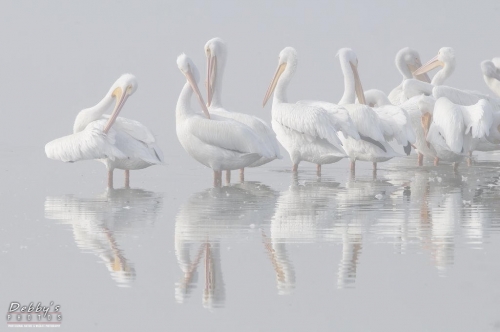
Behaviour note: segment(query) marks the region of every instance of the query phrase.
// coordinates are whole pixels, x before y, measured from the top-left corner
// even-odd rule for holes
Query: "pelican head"
[[[287,68],[290,74],[294,72],[298,62],[297,57],[297,51],[292,47],[286,47],[280,52],[279,56],[278,67],[273,78],[264,98],[263,107],[265,106],[268,100],[273,93],[280,77]]]
[[[177,63],[178,67],[182,73],[186,76],[188,82],[193,90],[197,96],[200,103],[203,111],[208,119],[210,119],[210,115],[208,111],[207,107],[201,95],[200,91],[198,87],[197,82],[199,82],[200,76],[198,69],[192,61],[187,55],[183,53],[183,54],[179,55],[177,59]]]
[[[489,60],[486,60],[481,63],[481,69],[484,76],[495,79],[500,81],[500,72],[493,62]]]
[[[137,80],[134,75],[130,74],[123,74],[117,79],[110,89],[111,97],[116,99],[115,107],[103,131],[107,133],[115,121],[129,96],[133,94],[137,89],[138,85]]]
[[[430,79],[427,74],[412,76],[412,73],[422,66],[421,60],[418,52],[408,47],[405,47],[399,51],[396,55],[396,65],[400,71],[405,77],[407,80],[413,77],[417,79],[425,82],[430,83]],[[404,65],[407,68],[403,68]]]
[[[207,76],[206,80],[207,94],[207,106],[211,105],[214,92],[214,88],[216,79],[216,75],[218,70],[222,70],[223,68],[219,69],[217,65],[218,61],[225,61],[226,56],[227,52],[227,47],[225,42],[221,38],[217,37],[210,40],[206,43],[204,48],[207,61]]]
[[[433,69],[439,66],[443,67],[448,66],[454,67],[455,63],[455,53],[452,47],[444,47],[439,50],[437,55],[419,68],[415,71],[413,73],[414,76],[421,75],[428,72]]]
[[[357,99],[360,104],[366,104],[364,93],[359,76],[358,69],[358,59],[355,53],[352,49],[348,48],[343,48],[338,51],[337,56],[339,57],[340,61],[343,66],[348,63],[353,75],[354,79],[355,90]]]

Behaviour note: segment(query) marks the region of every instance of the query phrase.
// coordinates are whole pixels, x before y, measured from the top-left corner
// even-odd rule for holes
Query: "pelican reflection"
[[[179,282],[175,283],[175,294],[177,302],[184,303],[190,297],[200,279],[198,269],[203,270],[203,289],[202,302],[204,307],[210,309],[224,306],[226,292],[222,269],[220,253],[220,241],[234,239],[240,240],[258,234],[256,230],[269,220],[273,213],[277,196],[276,192],[267,186],[256,182],[245,182],[230,186],[210,188],[194,194],[180,207],[176,217],[175,232],[175,251],[179,266],[183,274]]]
[[[386,222],[381,225],[377,231],[381,236],[393,236],[395,244],[403,246],[401,239],[405,239],[405,247],[408,243],[415,244],[431,254],[431,261],[441,275],[445,275],[447,270],[453,265],[455,257],[456,237],[464,238],[465,242],[477,248],[481,248],[484,235],[484,229],[490,224],[494,207],[490,204],[494,201],[498,202],[498,192],[494,189],[498,177],[496,168],[484,166],[470,168],[462,168],[459,172],[451,174],[442,167],[428,168],[399,167],[391,171],[391,178],[409,180],[408,190],[410,194],[403,200],[399,192],[394,199],[404,201],[402,208],[398,211],[385,211],[383,218]]]
[[[111,276],[118,286],[128,286],[135,279],[136,273],[134,266],[126,257],[118,242],[119,235],[125,233],[133,233],[136,229],[146,227],[154,223],[162,210],[163,200],[162,194],[136,189],[109,189],[93,198],[80,198],[73,195],[65,195],[57,197],[47,196],[45,202],[45,218],[56,220],[63,224],[68,224],[72,226],[75,242],[82,251],[95,254],[103,261]]]

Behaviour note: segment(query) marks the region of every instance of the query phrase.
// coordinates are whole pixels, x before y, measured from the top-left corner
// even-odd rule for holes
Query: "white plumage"
[[[407,114],[402,110],[398,108],[386,109],[377,110],[365,105],[366,101],[357,70],[358,60],[356,54],[350,49],[344,48],[338,51],[338,54],[344,78],[344,93],[339,104],[346,108],[360,136],[361,140],[355,140],[351,138],[343,138],[344,147],[351,160],[351,169],[354,169],[356,160],[367,161],[373,162],[375,167],[377,162],[383,162],[400,155],[388,144],[386,140],[390,140],[397,137],[404,142],[403,146],[409,151],[410,143],[414,141],[414,134],[410,131],[405,138],[407,128],[406,124],[408,119],[401,121],[401,117],[407,117]],[[355,104],[356,95],[361,104]],[[400,120],[392,119],[392,117],[397,115]],[[402,123],[401,128],[395,129],[400,125],[397,123]]]
[[[98,159],[105,164],[108,170],[108,186],[112,187],[113,183],[112,173],[115,168],[126,170],[126,186],[128,186],[128,170],[145,168],[157,164],[163,164],[163,153],[156,143],[155,137],[147,127],[137,121],[117,116],[128,98],[137,88],[137,82],[134,76],[130,74],[124,74],[115,82],[102,100],[96,106],[80,111],[75,120],[73,128],[73,134],[52,141],[46,144],[45,151],[48,158],[68,162],[91,159]],[[111,106],[115,98],[116,100],[115,109],[111,115],[104,114]]]
[[[408,47],[405,47],[399,51],[396,55],[395,62],[397,68],[402,75],[403,79],[402,83],[400,84],[389,93],[388,98],[391,104],[395,105],[399,105],[409,100],[404,91],[403,86],[405,80],[412,79],[414,78],[421,81],[426,82],[431,82],[427,74],[418,75],[414,76],[413,73],[415,70],[422,66],[420,58],[418,52]]]
[[[302,160],[317,164],[319,173],[322,164],[334,163],[347,156],[337,135],[338,131],[354,134],[352,127],[347,129],[350,125],[347,119],[345,111],[341,107],[306,101],[293,104],[288,102],[286,94],[286,89],[296,69],[297,63],[297,52],[292,47],[287,47],[280,52],[278,69],[266,93],[263,104],[265,105],[267,101],[274,92],[272,107],[272,126],[277,136],[278,140],[288,152],[293,164],[292,171],[297,171],[298,165]]]
[[[244,124],[252,129],[257,136],[261,139],[262,143],[267,146],[269,150],[273,152],[271,157],[262,157],[255,162],[247,167],[254,167],[263,165],[275,159],[281,159],[280,148],[275,134],[269,125],[259,118],[248,114],[233,112],[228,110],[223,107],[221,98],[222,82],[227,56],[227,47],[224,41],[219,38],[213,38],[206,43],[204,48],[207,59],[207,84],[208,107],[210,114],[216,115],[234,120]]]
[[[486,60],[481,63],[481,68],[485,82],[491,90],[498,96],[500,96],[500,58],[494,58],[491,60]]]
[[[65,162],[74,162],[82,160],[97,159],[107,159],[114,160],[117,158],[126,158],[125,154],[115,146],[116,140],[116,131],[112,129],[106,134],[103,133],[104,124],[99,121],[94,121],[87,126],[84,130],[70,135],[55,139],[45,145],[45,151],[48,158]]]
[[[479,139],[487,136],[493,120],[491,109],[488,102],[484,100],[480,100],[477,104],[469,106],[458,105],[443,97],[438,99],[435,103],[434,107],[432,123],[429,129],[427,139],[435,149],[439,158],[444,160],[456,162],[461,160],[468,152],[472,150],[472,138]]]
[[[176,130],[179,141],[185,150],[197,161],[214,170],[214,185],[219,186],[221,182],[221,171],[239,169],[246,167],[263,157],[269,158],[273,157],[273,151],[265,145],[255,132],[249,127],[239,122],[227,118],[209,114],[196,83],[199,79],[199,74],[195,64],[183,53],[178,57],[177,62],[179,68],[186,77],[187,81],[182,90],[176,106]],[[194,90],[197,95],[205,115],[192,111],[190,101]]]

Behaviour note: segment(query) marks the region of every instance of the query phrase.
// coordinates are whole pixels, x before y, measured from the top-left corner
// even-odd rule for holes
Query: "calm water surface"
[[[116,189],[105,189],[105,168],[97,162],[66,164],[46,160],[39,147],[20,147],[0,151],[3,179],[1,215],[2,306],[7,307],[10,302],[53,301],[61,305],[63,329],[85,331],[91,330],[248,331],[332,331],[500,331],[500,163],[491,155],[480,155],[474,167],[463,166],[454,174],[450,165],[415,167],[414,156],[380,164],[379,173],[373,174],[368,163],[358,163],[356,176],[349,173],[346,161],[324,167],[323,177],[317,177],[313,166],[304,164],[296,177],[289,173],[287,161],[277,161],[267,166],[247,171],[247,181],[212,189],[211,171],[193,163],[176,163],[131,173],[131,189],[119,188],[123,181],[121,172],[115,172]]]

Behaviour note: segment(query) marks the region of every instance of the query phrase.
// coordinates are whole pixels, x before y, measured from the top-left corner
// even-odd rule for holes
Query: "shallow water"
[[[351,175],[346,161],[323,167],[323,176],[317,177],[313,166],[303,163],[297,176],[291,175],[286,161],[277,161],[260,168],[247,170],[246,182],[212,189],[211,171],[192,162],[189,167],[174,163],[131,173],[131,189],[121,189],[122,172],[115,171],[115,189],[105,190],[105,169],[97,162],[65,164],[47,160],[38,147],[21,147],[1,151],[4,179],[10,190],[2,190],[0,252],[4,303],[40,301],[60,303],[63,316],[62,328],[70,330],[158,330],[160,326],[169,330],[250,331],[305,330],[382,331],[393,330],[416,331],[484,331],[500,329],[500,256],[499,177],[500,163],[493,154],[481,155],[473,167],[461,166],[455,174],[450,165],[415,167],[415,156],[379,164],[378,174],[373,174],[370,164],[358,162],[356,176]]]

